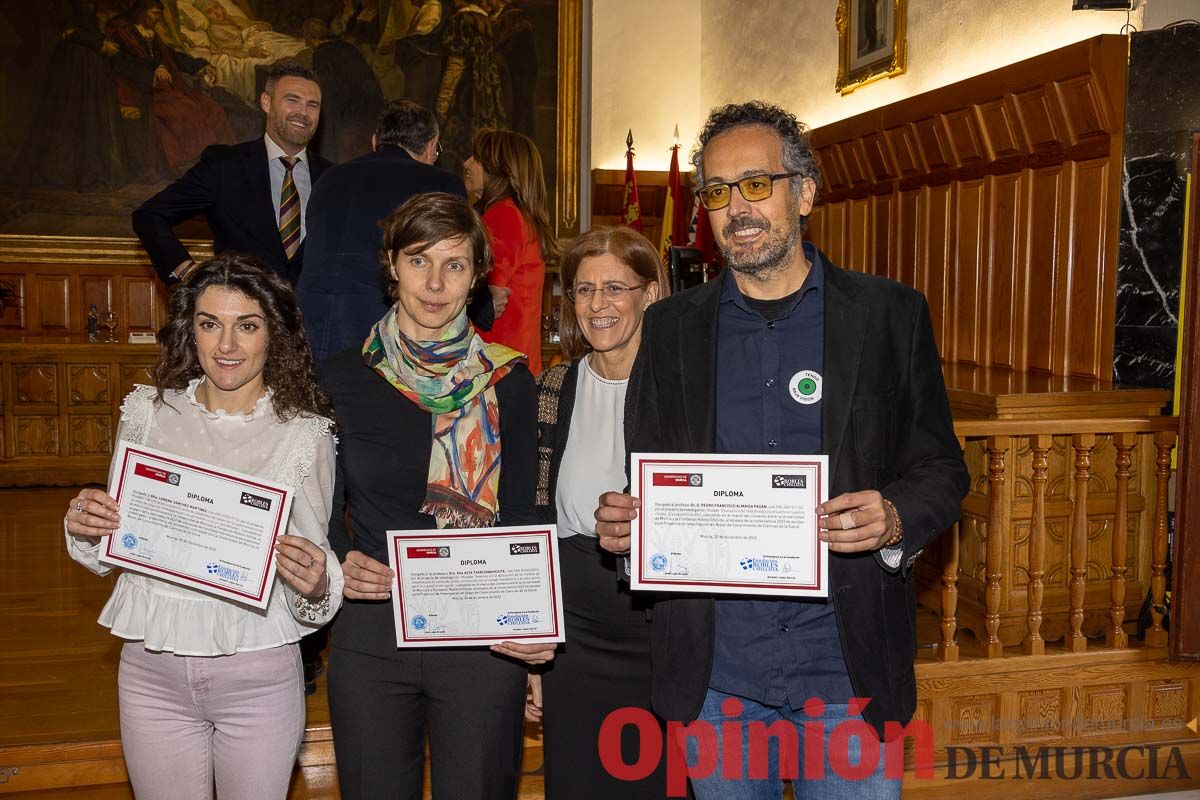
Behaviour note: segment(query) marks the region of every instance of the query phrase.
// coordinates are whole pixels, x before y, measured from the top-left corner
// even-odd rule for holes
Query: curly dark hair
[[[158,403],[162,403],[166,390],[185,390],[190,381],[204,374],[197,354],[193,333],[194,316],[198,298],[208,288],[215,287],[239,293],[259,304],[267,321],[268,351],[263,373],[264,383],[271,390],[274,411],[282,422],[301,414],[310,414],[333,418],[331,401],[317,383],[311,350],[305,334],[302,317],[292,288],[272,270],[252,257],[234,253],[226,253],[200,263],[170,295],[168,320],[159,333],[161,356],[154,372]]]
[[[789,180],[794,191],[798,192],[804,178],[809,178],[814,182],[816,189],[820,189],[821,179],[819,167],[809,139],[808,128],[792,114],[781,107],[761,101],[754,100],[738,104],[729,104],[712,110],[698,138],[698,143],[689,156],[695,170],[694,185],[700,187],[704,184],[703,165],[703,151],[711,140],[736,128],[747,126],[756,126],[768,128],[776,132],[781,139],[783,163],[786,171],[801,173]]]

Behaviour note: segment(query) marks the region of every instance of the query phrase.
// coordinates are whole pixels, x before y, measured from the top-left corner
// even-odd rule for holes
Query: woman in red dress
[[[530,370],[536,375],[542,370],[540,325],[542,313],[542,291],[547,261],[555,260],[558,250],[547,207],[547,195],[541,159],[534,142],[522,134],[506,130],[480,129],[474,135],[472,144],[473,154],[464,164],[464,181],[469,192],[479,198],[478,207],[492,239],[494,266],[488,278],[490,286],[509,289],[507,301],[489,331],[480,331],[486,341],[500,343],[526,354]]]

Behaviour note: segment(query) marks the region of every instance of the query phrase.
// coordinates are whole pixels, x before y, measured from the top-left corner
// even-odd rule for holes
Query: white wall
[[[594,0],[591,130],[593,167],[622,168],[625,131],[633,127],[639,169],[666,169],[671,130],[677,119],[686,153],[711,106],[756,98],[780,103],[816,127],[1103,33],[1119,33],[1127,18],[1124,11],[1071,11],[1071,0],[908,0],[908,73],[873,83],[843,97],[834,90],[839,57],[835,22],[837,0]],[[686,69],[688,49],[699,55],[699,73]],[[1139,27],[1145,3],[1140,3],[1131,20]]]
[[[686,169],[685,159],[705,114],[700,105],[700,69],[695,57],[701,42],[700,0],[593,0],[592,31],[590,148],[592,167],[624,169],[626,132],[632,128],[637,169],[667,169],[675,124],[679,124],[681,148],[681,168]]]

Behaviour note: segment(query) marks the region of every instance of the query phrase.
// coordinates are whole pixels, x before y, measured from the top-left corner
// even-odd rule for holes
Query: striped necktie
[[[301,242],[301,213],[300,198],[293,177],[293,170],[299,158],[283,156],[280,159],[286,169],[280,195],[279,216],[279,231],[287,258],[291,260],[298,250]]]

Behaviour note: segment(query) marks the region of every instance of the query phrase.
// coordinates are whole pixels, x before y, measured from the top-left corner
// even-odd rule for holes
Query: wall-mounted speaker
[[[1072,10],[1129,10],[1133,8],[1134,0],[1073,0]]]

